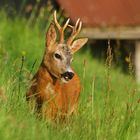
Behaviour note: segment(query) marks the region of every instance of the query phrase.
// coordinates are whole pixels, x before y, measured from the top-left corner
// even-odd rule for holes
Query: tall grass
[[[136,140],[140,139],[140,112],[139,105],[137,101],[139,97],[139,92],[134,79],[129,75],[124,75],[120,70],[113,67],[111,62],[113,58],[110,45],[108,43],[108,56],[106,62],[100,63],[91,56],[88,49],[83,53],[80,52],[74,55],[74,61],[72,65],[81,78],[82,90],[80,98],[78,110],[76,115],[71,116],[68,123],[64,124],[55,124],[46,120],[36,118],[34,111],[30,111],[25,98],[25,94],[29,86],[31,77],[37,70],[42,58],[44,50],[44,39],[46,30],[41,30],[37,22],[34,26],[30,26],[26,20],[22,18],[16,18],[12,20],[7,17],[4,12],[0,12],[0,74],[1,72],[0,81],[0,87],[2,88],[7,98],[6,100],[0,99],[0,139],[5,140],[17,140],[21,139],[30,140],[52,139],[56,140],[69,139],[79,140],[77,139],[90,140],[96,139],[99,140],[126,140]]]

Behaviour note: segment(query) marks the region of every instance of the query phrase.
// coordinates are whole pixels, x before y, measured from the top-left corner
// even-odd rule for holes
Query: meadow
[[[34,110],[30,110],[26,101],[25,94],[29,87],[31,78],[37,70],[40,64],[44,52],[45,34],[46,31],[51,19],[47,23],[46,28],[42,29],[40,27],[40,23],[36,22],[34,25],[30,24],[26,19],[19,17],[12,19],[6,16],[5,12],[0,11],[0,87],[4,94],[0,99],[0,139],[3,140],[75,140],[140,140],[140,104],[138,101],[140,94],[139,88],[135,81],[135,80],[131,73],[131,64],[129,68],[130,70],[129,74],[125,74],[119,69],[112,65],[112,53],[108,49],[108,56],[106,60],[101,62],[93,57],[89,51],[89,47],[87,44],[86,49],[80,51],[74,55],[73,67],[80,77],[82,86],[82,89],[77,113],[69,118],[67,123],[63,124],[56,124],[47,120],[37,118]]]

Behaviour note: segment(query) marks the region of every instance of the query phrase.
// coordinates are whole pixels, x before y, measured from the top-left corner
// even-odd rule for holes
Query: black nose
[[[63,75],[65,78],[72,79],[74,75],[74,73],[72,72],[65,72]]]

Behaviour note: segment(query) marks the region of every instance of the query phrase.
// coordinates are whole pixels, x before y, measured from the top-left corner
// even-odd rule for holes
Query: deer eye
[[[54,54],[55,58],[60,59],[62,59],[61,55],[60,55],[57,53]]]

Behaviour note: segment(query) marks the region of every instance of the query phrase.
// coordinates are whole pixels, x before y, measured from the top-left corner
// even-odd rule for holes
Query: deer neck
[[[57,78],[52,75],[49,71],[46,65],[42,62],[40,66],[41,74],[42,76],[40,77],[45,78],[43,79],[47,81],[45,82],[49,82],[53,84],[54,86],[57,80]]]

